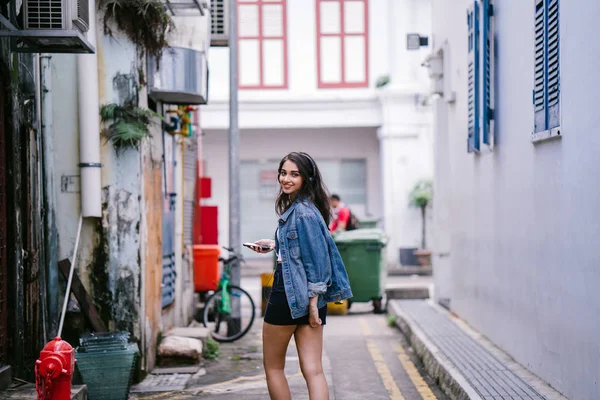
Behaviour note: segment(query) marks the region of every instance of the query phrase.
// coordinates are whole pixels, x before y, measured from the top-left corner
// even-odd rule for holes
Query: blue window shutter
[[[534,110],[535,132],[546,131],[546,71],[546,60],[545,45],[546,41],[545,34],[545,12],[546,0],[535,0],[535,52],[534,75]]]
[[[493,68],[494,64],[494,26],[492,22],[493,12],[493,7],[490,3],[491,0],[482,0],[483,38],[482,42],[483,50],[483,70],[482,72],[483,82],[482,129],[482,142],[489,146],[492,146],[494,133],[493,131],[494,107],[494,73]]]
[[[551,129],[560,126],[560,107],[559,96],[560,90],[559,41],[559,0],[545,0],[549,3],[547,9],[547,63],[547,94],[547,120],[548,124],[547,129]]]
[[[175,282],[176,278],[174,237],[175,217],[175,204],[174,197],[171,196],[169,204],[169,210],[164,212],[163,213],[162,240],[162,306],[163,308],[173,303],[175,299]]]
[[[479,111],[480,103],[480,83],[479,70],[480,56],[479,51],[480,47],[479,40],[479,6],[477,0],[475,0],[472,7],[469,7],[467,14],[468,34],[468,152],[479,151],[480,146],[479,139],[479,125],[480,115]]]
[[[554,128],[560,125],[560,97],[559,40],[559,0],[535,0],[535,59],[534,82],[534,132],[539,132]]]

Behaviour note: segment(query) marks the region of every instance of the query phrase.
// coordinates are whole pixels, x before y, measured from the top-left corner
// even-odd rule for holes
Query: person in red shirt
[[[350,221],[351,213],[349,208],[341,201],[340,197],[336,194],[332,194],[330,198],[331,203],[333,210],[332,221],[329,228],[331,233],[335,233],[340,232],[346,230]]]

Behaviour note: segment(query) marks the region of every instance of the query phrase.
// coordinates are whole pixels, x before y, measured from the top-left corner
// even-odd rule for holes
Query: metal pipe
[[[40,56],[41,82],[41,115],[43,175],[44,182],[43,186],[44,234],[44,262],[40,269],[41,272],[45,272],[45,292],[42,299],[42,307],[47,306],[48,322],[48,336],[54,336],[57,330],[58,310],[58,238],[55,215],[56,198],[54,177],[55,173],[53,133],[52,73],[51,75],[52,55],[44,54]],[[47,336],[43,342],[47,342]]]
[[[229,30],[230,34],[229,41],[229,65],[230,69],[229,80],[230,91],[229,106],[229,120],[230,124],[229,129],[229,246],[239,253],[241,250],[240,207],[240,163],[239,140],[238,113],[238,64],[237,17],[237,0],[229,0]],[[235,333],[239,332],[240,326],[239,322],[241,318],[240,304],[239,299],[234,297],[232,300],[232,319],[234,323],[227,328]],[[232,285],[240,286],[240,273],[239,262],[235,260],[231,270],[231,281]]]
[[[98,67],[97,54],[77,54],[78,105],[80,145],[80,164],[81,210],[83,217],[101,217],[101,179],[100,146],[100,127],[98,81]],[[87,34],[87,39],[92,46],[97,48],[96,37],[96,11],[95,2],[89,2],[89,30]]]
[[[78,227],[71,264],[65,294],[60,321],[57,333],[57,336],[61,337],[60,336],[62,332],[66,311],[70,296],[71,287],[72,281],[77,259],[77,254],[81,232],[82,227],[83,215],[80,215]]]

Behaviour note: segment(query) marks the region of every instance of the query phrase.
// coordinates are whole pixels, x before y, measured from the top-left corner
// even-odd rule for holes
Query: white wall
[[[598,114],[590,111],[597,98],[599,51],[597,42],[581,40],[595,35],[600,4],[592,0],[585,1],[585,12],[581,14],[582,4],[560,3],[562,139],[532,145],[533,115],[532,95],[534,62],[534,6],[532,2],[496,2],[497,28],[497,134],[496,146],[492,154],[474,155],[466,153],[467,111],[466,99],[467,79],[466,26],[465,15],[469,0],[463,0],[460,7],[442,0],[433,0],[433,23],[436,49],[447,41],[449,45],[449,75],[457,96],[456,105],[443,105],[441,121],[447,118],[448,128],[435,130],[448,145],[448,157],[437,158],[439,170],[449,168],[451,183],[444,194],[450,221],[445,227],[450,235],[452,309],[523,364],[571,399],[600,399],[600,386],[596,383],[600,366],[600,345],[597,338],[600,327],[600,300],[596,294],[600,275],[597,265],[600,258],[593,249],[600,238],[600,226],[597,206],[600,202],[600,191],[595,184],[599,167],[596,149],[600,148],[600,137],[594,133],[600,121]]]
[[[272,159],[279,160],[292,151],[305,151],[317,160],[321,158],[325,159],[338,158],[348,158],[366,158],[367,178],[367,208],[376,217],[381,216],[381,187],[379,157],[379,147],[375,129],[328,129],[326,130],[245,130],[241,132],[240,155],[240,160],[265,160]],[[219,242],[225,245],[229,242],[228,223],[228,135],[226,131],[216,130],[207,130],[203,142],[206,167],[203,172],[212,179],[212,197],[205,200],[204,205],[219,205]],[[272,227],[276,227],[276,222],[274,218]]]

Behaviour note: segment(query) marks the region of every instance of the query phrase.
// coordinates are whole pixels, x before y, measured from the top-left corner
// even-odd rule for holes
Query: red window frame
[[[317,47],[317,64],[318,88],[324,89],[331,88],[361,88],[368,87],[369,77],[369,44],[368,5],[368,0],[316,0],[316,9],[317,21],[316,25]],[[365,42],[365,58],[364,62],[365,78],[363,82],[346,82],[346,71],[344,45],[346,37],[363,37]],[[327,83],[322,81],[322,69],[321,48],[321,39],[324,37],[340,37],[341,53],[340,51],[341,79],[340,83]],[[364,33],[345,33],[344,24],[344,5],[348,2],[362,2],[364,5]],[[340,3],[340,33],[322,33],[321,26],[321,3],[334,2]]]
[[[238,71],[241,66],[241,62],[239,50],[239,43],[244,40],[258,40],[259,46],[259,85],[245,85],[238,83],[238,89],[288,89],[288,54],[287,31],[287,0],[273,0],[269,1],[259,0],[237,0],[238,17],[240,5],[249,4],[257,5],[258,9],[258,36],[239,36],[239,17],[238,20],[238,39]],[[268,85],[264,83],[264,59],[263,44],[265,40],[276,40],[278,39],[283,41],[283,85]],[[282,36],[263,36],[263,5],[282,5]]]

